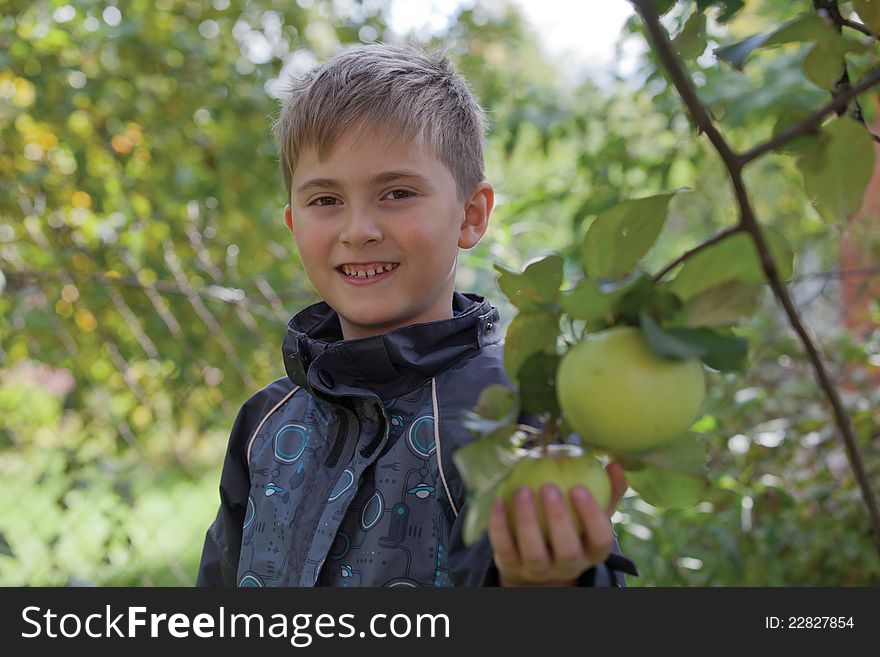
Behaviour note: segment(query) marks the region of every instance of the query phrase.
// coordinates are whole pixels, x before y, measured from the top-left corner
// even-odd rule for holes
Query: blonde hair
[[[292,177],[300,155],[306,149],[315,148],[319,157],[324,157],[333,147],[337,139],[351,129],[357,129],[357,135],[368,129],[376,130],[394,142],[413,143],[427,149],[449,169],[456,183],[459,200],[464,200],[484,177],[483,137],[486,126],[485,113],[462,76],[457,73],[444,51],[428,52],[416,46],[370,43],[349,48],[334,56],[300,78],[292,80],[283,98],[280,114],[274,126],[280,149],[280,163],[288,196],[291,190]]]

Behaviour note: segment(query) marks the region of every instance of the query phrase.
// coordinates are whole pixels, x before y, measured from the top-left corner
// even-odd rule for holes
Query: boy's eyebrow
[[[424,176],[417,172],[413,171],[388,171],[371,176],[368,180],[369,186],[374,186],[387,183],[400,178],[406,178],[413,179],[424,184],[430,184],[429,180]],[[306,181],[295,190],[294,194],[298,194],[307,189],[313,187],[329,187],[339,189],[343,186],[337,180],[326,178],[318,178]]]

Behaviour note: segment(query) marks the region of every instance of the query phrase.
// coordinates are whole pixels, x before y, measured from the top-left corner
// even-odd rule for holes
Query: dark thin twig
[[[748,159],[735,155],[713,124],[705,107],[700,100],[690,77],[676,54],[651,0],[632,0],[650,35],[655,52],[670,76],[691,115],[715,146],[728,171],[740,211],[740,226],[752,236],[759,253],[763,269],[777,299],[783,307],[793,328],[802,342],[815,371],[818,381],[831,405],[837,425],[843,437],[849,459],[873,524],[878,546],[880,550],[880,512],[861,457],[852,423],[837,389],[828,372],[818,346],[800,316],[777,269],[762,229],[755,218],[742,176],[742,166],[758,155]],[[880,70],[875,70],[849,92],[855,96],[861,86],[867,87],[880,80]],[[760,147],[762,153],[773,149]]]
[[[796,282],[820,278],[832,279],[861,278],[866,278],[880,275],[880,267],[868,267],[862,268],[839,270],[833,270],[812,272],[796,276],[791,279],[792,282]]]
[[[743,165],[780,146],[808,132],[815,132],[824,118],[833,112],[842,114],[851,101],[864,91],[880,82],[880,71],[875,69],[868,73],[859,85],[855,87],[849,86],[848,74],[845,63],[843,69],[843,77],[847,86],[835,90],[831,101],[798,124],[762,144],[751,149],[740,156]],[[814,0],[813,5],[816,10],[826,15],[837,26],[838,32],[844,24],[858,30],[857,24],[843,18],[839,11],[836,0]],[[865,125],[856,99],[857,114],[855,118]],[[880,137],[869,132],[875,141],[880,141]],[[866,32],[869,36],[877,37]]]
[[[743,153],[738,156],[738,164],[740,168],[768,152],[772,151],[800,136],[817,130],[823,119],[840,108],[845,107],[851,100],[870,88],[880,83],[880,68],[874,68],[856,85],[842,93],[814,112],[803,121],[789,128],[763,143]]]
[[[828,17],[834,24],[838,33],[843,34],[843,27],[849,24],[853,26],[857,25],[844,18],[840,12],[837,0],[813,0],[814,7],[820,14]],[[832,98],[835,98],[851,87],[848,67],[845,59],[841,65],[841,75],[831,92]],[[872,132],[867,125],[859,100],[856,97],[853,101],[853,107],[850,111],[850,116],[864,126],[865,131],[870,135],[875,142],[880,142],[880,137]],[[838,115],[846,114],[846,107],[837,110]]]
[[[677,266],[697,253],[725,239],[733,234],[744,230],[740,224],[736,224],[735,226],[729,227],[702,242],[695,247],[687,251],[669,264],[654,276],[654,281],[659,282],[671,271]]]
[[[878,36],[872,33],[868,27],[860,23],[846,19],[841,19],[841,25],[845,26],[858,31],[868,36],[875,38]]]
[[[824,13],[838,28],[845,26],[858,31],[868,36],[876,38],[876,35],[871,32],[864,24],[846,19],[841,15],[838,5],[838,0],[813,0],[813,6],[820,14]]]
[[[281,320],[256,311],[260,305],[253,302],[246,292],[238,288],[223,288],[217,285],[215,290],[184,290],[176,283],[168,281],[158,280],[150,284],[145,284],[133,276],[110,277],[102,274],[85,275],[73,273],[72,278],[76,281],[86,281],[99,285],[140,289],[145,291],[152,290],[160,293],[186,297],[190,294],[196,294],[205,300],[218,301],[228,304],[247,308],[261,318],[276,324]],[[34,270],[8,270],[4,272],[12,285],[18,281],[39,280],[58,280],[63,279],[63,274]],[[228,294],[223,294],[221,290]]]

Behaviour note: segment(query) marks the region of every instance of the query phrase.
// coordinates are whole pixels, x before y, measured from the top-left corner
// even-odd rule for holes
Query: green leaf
[[[616,278],[633,270],[657,239],[666,221],[669,202],[677,191],[643,198],[624,201],[600,213],[589,228],[581,246],[581,260],[585,273],[592,278]]]
[[[652,278],[643,272],[630,277],[621,285],[610,285],[606,286],[600,285],[600,290],[607,295],[615,316],[631,321],[635,321],[642,310],[648,307],[654,295],[656,288]]]
[[[682,474],[698,477],[704,476],[708,457],[704,442],[692,433],[686,432],[670,443],[638,454],[628,454],[614,455],[615,460],[619,460],[625,469],[630,468],[638,470],[650,467],[673,471]]]
[[[744,338],[721,332],[721,329],[698,328],[661,328],[648,313],[641,313],[640,318],[641,329],[651,349],[658,357],[674,360],[684,360],[699,358],[707,365],[719,371],[744,371],[747,365],[748,341]]]
[[[692,344],[702,346],[705,350],[705,354],[700,358],[704,363],[714,369],[721,371],[745,372],[748,362],[748,341],[743,337],[719,333],[718,329],[670,329],[669,331],[680,336],[686,331],[688,332],[687,338]]]
[[[775,137],[805,120],[811,113],[809,109],[797,107],[790,107],[783,110],[779,115],[772,130],[773,137]],[[809,133],[795,138],[787,142],[775,150],[776,152],[799,155],[803,153],[805,149],[809,149],[811,145],[816,139],[816,133]]]
[[[758,48],[780,45],[795,42],[813,42],[819,40],[831,41],[836,36],[840,37],[816,15],[811,13],[803,15],[785,23],[774,30],[766,33],[755,35],[739,42],[715,49],[714,52],[717,58],[727,62],[737,69],[742,70],[747,59]]]
[[[880,1],[876,0],[852,0],[853,7],[858,14],[862,21],[872,32],[876,34],[880,33]]]
[[[556,372],[560,359],[557,354],[549,354],[545,352],[540,352],[530,355],[519,370],[519,384],[523,410],[535,414],[549,413],[554,417],[560,417],[560,411],[556,391]]]
[[[803,66],[806,77],[812,82],[821,88],[831,91],[835,89],[837,82],[841,76],[844,61],[842,57],[828,51],[817,45],[809,51],[804,60]]]
[[[648,503],[661,508],[681,508],[691,506],[701,501],[707,491],[707,482],[705,478],[680,473],[670,470],[652,467],[647,467],[640,470],[626,472],[627,483]]]
[[[8,542],[4,534],[0,531],[0,555],[11,557],[15,556],[13,551]]]
[[[608,318],[611,312],[610,299],[600,291],[599,285],[594,279],[584,279],[573,290],[563,293],[561,299],[562,310],[574,319],[587,321]]]
[[[711,6],[715,6],[719,7],[719,13],[715,19],[720,23],[727,23],[738,11],[744,7],[744,0],[697,0],[697,7],[701,10],[705,10]]]
[[[706,49],[706,18],[702,11],[698,8],[688,19],[681,31],[672,41],[673,45],[678,53],[683,59],[688,60],[695,59],[701,55]]]
[[[830,142],[828,134],[824,132],[818,132],[815,134],[805,136],[803,141],[800,146],[799,157],[797,164],[802,174],[808,170],[812,172],[821,172],[825,161],[825,154]]]
[[[678,296],[661,286],[654,284],[652,279],[652,293],[645,306],[645,310],[662,322],[670,320],[678,316],[683,305]]]
[[[643,271],[637,269],[624,278],[613,281],[600,281],[598,285],[601,293],[605,296],[613,311],[617,313],[627,309],[631,310],[639,307],[647,301],[653,293],[654,285],[653,278]]]
[[[766,282],[758,252],[750,235],[744,232],[738,232],[730,235],[721,241],[695,254],[686,261],[677,275],[668,285],[668,289],[686,302],[704,291],[730,281],[755,284]],[[782,234],[766,225],[762,229],[781,279],[786,280],[792,276],[794,253]]]
[[[511,381],[518,381],[520,368],[527,358],[534,353],[542,351],[554,354],[557,341],[559,328],[559,314],[520,312],[512,321],[506,332],[504,350],[504,367]]]
[[[553,303],[557,301],[563,277],[563,257],[557,254],[551,254],[540,258],[536,259],[527,264],[523,274],[524,278],[530,281],[542,300],[546,303]]]
[[[464,484],[468,491],[477,492],[494,485],[504,477],[517,459],[515,452],[508,442],[497,440],[474,440],[455,450],[452,457]]]
[[[667,13],[675,4],[677,0],[651,0],[655,10],[660,15]]]
[[[859,104],[862,109],[862,116],[867,125],[874,125],[878,117],[878,94],[872,89],[858,97]]]
[[[465,523],[463,529],[463,542],[468,546],[479,540],[486,529],[498,487],[507,475],[517,459],[516,454],[506,446],[494,440],[477,440],[461,447],[453,453],[452,458],[466,487],[468,500],[465,513]]]
[[[528,263],[522,274],[506,268],[498,263],[493,266],[500,274],[498,281],[499,286],[515,307],[527,311],[539,311],[558,302],[559,292],[563,276],[563,258],[555,253]]]
[[[483,388],[479,396],[477,406],[472,410],[465,410],[462,414],[464,426],[477,434],[485,435],[496,431],[514,422],[519,415],[519,396],[517,390],[501,384],[492,384]]]
[[[826,221],[833,222],[845,221],[858,210],[871,177],[876,156],[873,140],[865,128],[847,117],[842,117],[825,126],[820,140],[824,147],[817,147],[804,153],[797,162],[803,176],[805,188],[817,211]]]
[[[464,509],[465,516],[462,533],[463,542],[465,546],[471,546],[482,538],[487,529],[493,506],[498,495],[498,491],[503,479],[498,483],[478,493],[470,495]]]
[[[685,360],[701,358],[708,352],[704,346],[689,341],[686,335],[677,335],[673,332],[663,330],[648,313],[641,313],[640,318],[641,329],[651,349],[658,357],[670,360]]]
[[[737,281],[728,281],[695,296],[685,307],[682,312],[682,322],[685,327],[692,328],[731,325],[753,315],[756,309],[764,287],[757,284],[748,284]]]
[[[508,419],[516,415],[518,402],[516,390],[507,386],[500,384],[492,384],[483,388],[479,396],[478,402],[475,412],[486,418],[497,420]]]

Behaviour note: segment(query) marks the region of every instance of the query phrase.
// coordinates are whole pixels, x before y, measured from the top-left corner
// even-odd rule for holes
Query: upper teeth
[[[350,265],[343,265],[342,268],[346,275],[362,277],[367,277],[393,269],[397,265],[389,263],[390,264],[384,264],[370,265],[365,267],[361,267]]]

